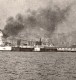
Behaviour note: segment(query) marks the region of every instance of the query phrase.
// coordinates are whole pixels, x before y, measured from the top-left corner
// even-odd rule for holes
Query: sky
[[[6,23],[7,18],[10,16],[14,16],[18,13],[20,13],[25,14],[28,9],[31,9],[36,10],[40,8],[44,8],[48,6],[57,5],[61,8],[63,9],[64,8],[72,3],[73,3],[73,4],[69,13],[69,16],[66,22],[63,22],[63,24],[58,25],[57,32],[61,33],[65,32],[66,33],[73,31],[75,31],[76,29],[76,0],[0,0],[0,29],[3,29]]]

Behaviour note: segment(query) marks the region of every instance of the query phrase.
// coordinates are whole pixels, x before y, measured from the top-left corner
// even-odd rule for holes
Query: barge
[[[64,48],[58,47],[60,48],[56,47],[41,47],[35,46],[37,47],[12,47],[8,50],[14,51],[18,51],[29,52],[76,52],[76,48]]]

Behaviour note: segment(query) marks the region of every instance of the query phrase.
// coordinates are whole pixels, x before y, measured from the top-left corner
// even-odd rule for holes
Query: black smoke
[[[42,9],[40,12],[39,17],[38,15],[39,21],[40,26],[49,32],[49,35],[53,35],[51,34],[57,29],[58,25],[62,23],[62,22],[67,20],[69,14],[70,8],[72,6],[68,6],[64,9],[60,9],[60,8],[56,6],[56,8],[54,9],[50,8]]]
[[[7,22],[3,31],[5,39],[6,38],[10,36],[14,36],[18,35],[18,34],[22,29],[23,31],[24,26],[21,21],[22,21],[20,17],[20,14],[17,18],[17,19],[12,18],[14,17],[9,17],[6,22]]]
[[[44,9],[40,9],[36,11],[31,10],[29,13],[31,14],[27,16],[23,15],[22,16],[19,12],[15,17],[16,18],[12,17],[9,17],[6,22],[6,24],[3,31],[4,33],[4,37],[15,36],[16,36],[21,32],[25,30],[26,33],[26,29],[30,29],[30,32],[29,32],[31,35],[32,29],[36,28],[39,29],[37,28],[41,29],[41,27],[44,31],[41,33],[39,32],[41,31],[38,31],[40,34],[39,34],[41,38],[41,34],[42,34],[47,35],[48,38],[50,34],[51,35],[52,35],[54,31],[55,31],[59,24],[60,24],[64,21],[66,21],[69,14],[69,13],[71,6],[67,6],[66,8],[62,9],[61,10],[58,6],[54,6],[55,8],[54,9],[50,7],[48,7]],[[35,36],[37,35],[36,33]],[[30,36],[29,34],[28,36]],[[47,32],[44,32],[45,31]],[[32,34],[33,36],[33,33]]]

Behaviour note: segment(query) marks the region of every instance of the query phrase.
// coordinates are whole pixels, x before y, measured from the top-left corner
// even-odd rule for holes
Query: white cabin
[[[3,39],[2,41],[3,33],[0,29],[0,46],[3,45]]]

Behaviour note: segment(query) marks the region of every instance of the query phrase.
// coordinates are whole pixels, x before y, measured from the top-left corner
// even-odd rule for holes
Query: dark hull
[[[34,48],[20,48],[19,52],[20,51],[29,52],[33,52],[34,50]]]
[[[63,51],[63,49],[59,49],[54,47],[52,48],[53,47],[49,48],[45,47],[47,48],[40,48],[40,50],[39,51],[35,51],[35,48],[26,48],[16,47],[12,47],[12,51],[16,51],[27,52],[76,52],[76,48],[69,48],[71,49],[67,48],[67,50],[65,47]]]
[[[55,48],[42,48],[41,47],[40,52],[56,52],[58,50]]]
[[[40,48],[40,51],[35,51],[34,48],[26,48],[16,47],[12,47],[12,51],[16,51],[29,52],[50,52],[55,51],[56,53],[57,49],[55,48]]]

